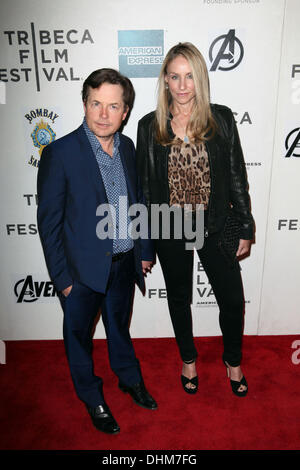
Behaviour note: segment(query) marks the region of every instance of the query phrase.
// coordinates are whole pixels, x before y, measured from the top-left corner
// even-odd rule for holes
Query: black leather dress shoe
[[[154,399],[153,399],[147,391],[143,382],[144,381],[141,382],[136,384],[132,386],[127,386],[119,382],[119,388],[125,393],[129,393],[133,399],[135,403],[144,408],[153,410],[158,408],[158,406]]]
[[[115,420],[112,415],[111,412],[106,404],[104,404],[96,407],[97,408],[92,408],[87,406],[87,409],[91,417],[93,423],[96,428],[100,431],[110,434],[117,434],[120,430],[120,428]]]

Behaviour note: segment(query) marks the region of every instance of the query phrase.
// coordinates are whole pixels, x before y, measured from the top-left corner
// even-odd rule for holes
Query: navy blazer
[[[37,181],[38,204],[37,217],[39,232],[50,277],[58,291],[62,291],[76,280],[98,292],[105,292],[111,268],[113,240],[108,238],[103,240],[98,238],[96,232],[96,227],[100,219],[96,214],[97,207],[103,203],[108,203],[107,196],[96,159],[82,124],[78,129],[46,146],[43,151],[40,162]],[[119,149],[127,184],[129,204],[144,203],[144,198],[138,180],[136,168],[134,143],[127,137],[120,133],[120,145]],[[153,247],[150,239],[146,240],[139,239],[134,241],[135,269],[135,280],[143,293],[145,286],[141,260],[152,261],[154,257]]]

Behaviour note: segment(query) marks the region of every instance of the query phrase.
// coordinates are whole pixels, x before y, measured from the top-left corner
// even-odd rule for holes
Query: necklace
[[[175,124],[176,127],[180,129],[180,131],[182,131],[184,137],[183,138],[183,142],[185,143],[189,143],[189,138],[187,134],[186,133],[186,126],[184,127],[182,127],[182,125],[179,121],[179,124],[176,118],[174,123],[174,118],[173,119],[173,124]]]

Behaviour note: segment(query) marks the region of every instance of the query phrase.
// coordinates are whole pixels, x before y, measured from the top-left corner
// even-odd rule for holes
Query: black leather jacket
[[[212,139],[205,143],[210,165],[211,188],[208,212],[207,228],[209,233],[221,231],[231,207],[241,223],[241,238],[251,240],[254,233],[254,223],[251,213],[246,170],[238,133],[233,114],[229,108],[222,105],[212,104],[211,107],[213,115],[218,126],[218,131]],[[137,147],[137,165],[144,193],[148,206],[152,203],[158,204],[169,203],[168,164],[168,156],[171,146],[163,146],[157,143],[153,136],[153,128],[155,112],[151,112],[142,118],[138,124]],[[169,126],[170,133],[172,133],[171,126]]]

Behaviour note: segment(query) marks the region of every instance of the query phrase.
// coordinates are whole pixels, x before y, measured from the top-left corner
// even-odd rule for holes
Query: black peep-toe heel
[[[183,375],[181,375],[181,381],[184,391],[189,394],[194,394],[197,392],[198,388],[198,377],[197,375],[194,377],[190,379]],[[194,360],[190,361],[182,361],[186,364],[191,364],[196,361]],[[190,388],[186,386],[189,384],[191,384],[194,386]]]
[[[245,376],[243,375],[242,379],[239,381],[235,381],[230,378],[230,371],[228,363],[225,361],[223,361],[226,367],[227,371],[227,376],[230,380],[231,388],[232,388],[232,392],[237,396],[243,397],[247,394],[248,390],[248,385]],[[247,388],[244,390],[240,391],[239,389],[241,385],[245,386]]]

